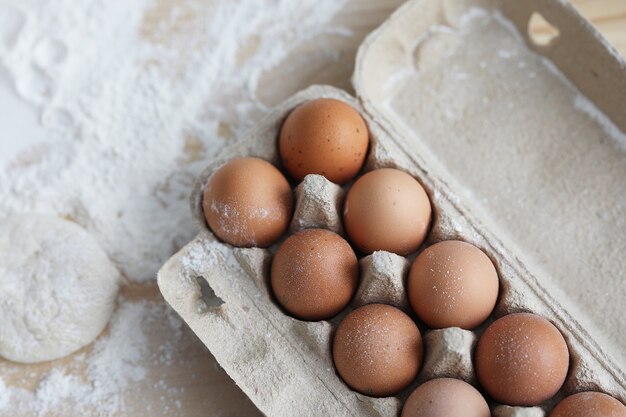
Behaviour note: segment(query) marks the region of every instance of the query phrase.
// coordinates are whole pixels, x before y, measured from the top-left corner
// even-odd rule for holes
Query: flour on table
[[[163,304],[145,301],[137,302],[126,301],[122,303],[111,322],[108,335],[99,339],[90,352],[79,355],[75,360],[77,367],[86,369],[83,375],[54,368],[44,375],[33,392],[20,388],[8,388],[0,376],[0,416],[10,412],[14,415],[43,415],[64,410],[68,407],[77,415],[111,416],[123,412],[127,406],[120,393],[139,383],[147,376],[148,370],[146,364],[152,360],[167,366],[171,362],[177,348],[176,343],[181,338],[182,322]],[[152,358],[149,354],[147,330],[155,326],[160,327],[170,340],[163,343],[160,353]],[[149,385],[157,385],[156,389],[163,392],[164,398],[170,394],[168,386],[149,381]],[[153,406],[164,406],[168,402],[163,400],[164,404],[153,404]]]
[[[256,97],[259,79],[299,45],[325,33],[349,37],[349,32],[325,27],[344,2],[332,0],[300,2],[253,0],[237,2],[183,2],[169,10],[157,0],[139,0],[131,2],[52,0],[35,5],[12,2],[0,4],[0,16],[7,21],[0,31],[0,73],[5,71],[14,92],[37,109],[41,123],[48,131],[47,141],[26,147],[0,171],[0,214],[36,211],[68,216],[91,232],[130,281],[150,280],[168,257],[193,237],[195,230],[189,214],[187,199],[194,177],[220,148],[255,124],[268,109]],[[11,130],[14,136],[1,138],[0,152],[20,147],[21,134]],[[168,11],[170,16],[154,29],[153,21]]]
[[[87,229],[129,281],[144,283],[154,280],[158,268],[196,233],[187,204],[193,179],[222,147],[256,124],[271,104],[260,94],[261,88],[287,95],[310,83],[310,74],[297,74],[299,68],[323,68],[340,56],[331,48],[317,48],[298,60],[288,58],[296,50],[320,37],[346,37],[352,34],[332,21],[345,2],[336,0],[279,1],[275,0],[210,1],[184,0],[177,1],[141,0],[126,2],[95,0],[9,0],[0,3],[0,147],[0,216],[34,212],[68,218]],[[14,383],[20,368],[0,361],[0,416],[63,414],[64,406],[84,415],[106,416],[139,414],[153,411],[159,415],[180,415],[180,393],[150,371],[170,367],[173,372],[185,364],[178,337],[182,324],[165,304],[121,299],[108,330],[86,352],[73,356],[68,364],[54,367],[35,383],[36,390],[26,389],[37,376],[25,375],[24,384]],[[144,408],[135,411],[126,401],[129,395],[140,395],[142,385],[160,401],[139,404]],[[287,68],[296,76],[287,87],[267,76],[276,68]],[[144,330],[148,322],[168,339],[155,345]],[[219,387],[211,387],[218,395],[234,395]]]

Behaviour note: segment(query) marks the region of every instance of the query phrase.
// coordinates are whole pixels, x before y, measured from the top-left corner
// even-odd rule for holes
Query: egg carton
[[[523,261],[517,244],[477,213],[475,200],[465,198],[448,172],[437,164],[428,152],[416,152],[415,142],[406,139],[414,134],[400,119],[392,119],[381,110],[382,98],[374,96],[386,81],[384,70],[403,61],[397,57],[412,58],[419,33],[426,33],[443,21],[453,28],[461,25],[464,16],[475,12],[472,6],[482,6],[497,14],[504,14],[520,27],[524,27],[531,11],[540,10],[549,15],[559,12],[574,19],[570,7],[556,0],[524,2],[502,1],[445,1],[416,0],[406,4],[364,42],[359,51],[353,82],[359,99],[330,86],[314,86],[299,92],[272,110],[256,128],[217,156],[197,178],[190,199],[193,219],[199,231],[198,235],[163,266],[158,275],[159,288],[166,300],[205,344],[223,368],[264,414],[271,416],[398,416],[405,398],[420,382],[437,377],[455,377],[476,385],[472,356],[476,341],[486,326],[496,318],[515,312],[532,312],[547,318],[559,328],[567,342],[571,356],[569,372],[565,384],[555,397],[538,407],[512,407],[490,403],[495,416],[541,416],[565,395],[584,390],[600,390],[626,402],[626,375],[570,313],[551,293],[553,289],[543,270]],[[425,358],[417,380],[395,397],[374,398],[352,391],[335,372],[331,355],[332,335],[339,321],[351,310],[361,305],[378,302],[394,305],[415,317],[409,309],[404,285],[412,256],[404,257],[381,251],[360,258],[360,285],[349,307],[330,321],[308,322],[289,317],[274,300],[269,282],[271,258],[278,245],[268,248],[236,248],[219,241],[207,227],[202,210],[203,189],[212,173],[233,158],[248,156],[259,157],[281,168],[276,143],[282,122],[295,107],[309,100],[322,97],[342,100],[357,109],[366,121],[370,134],[370,148],[364,171],[387,167],[402,169],[417,178],[428,192],[433,208],[432,227],[424,247],[443,240],[458,239],[472,243],[488,254],[496,266],[500,281],[500,294],[494,313],[485,324],[473,331],[456,328],[428,330],[419,323],[425,346]],[[306,228],[321,227],[342,234],[341,207],[347,187],[341,187],[318,175],[309,175],[299,184],[294,184],[296,202],[290,233]],[[438,41],[431,47],[438,51],[436,56],[450,45]]]

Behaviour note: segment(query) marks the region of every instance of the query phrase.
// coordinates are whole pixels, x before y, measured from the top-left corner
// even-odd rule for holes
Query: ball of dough
[[[401,417],[450,417],[454,416],[475,417],[490,417],[491,415],[489,407],[486,401],[480,393],[471,385],[463,381],[451,378],[441,378],[428,381],[421,385],[413,391],[404,404]]]
[[[31,363],[52,360],[68,355],[93,341],[105,327],[113,312],[120,282],[120,274],[94,239],[78,225],[58,218],[38,215],[20,215],[0,220],[0,312],[2,319],[0,326],[0,355],[14,362]]]

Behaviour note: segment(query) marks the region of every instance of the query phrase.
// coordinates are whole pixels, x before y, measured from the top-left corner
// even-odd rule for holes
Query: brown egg
[[[329,180],[338,184],[342,184],[353,178],[362,167],[367,153],[369,135],[367,127],[362,117],[353,107],[342,101],[324,98],[309,101],[299,106],[289,114],[282,127],[279,138],[279,152],[284,166],[292,177],[300,181],[308,174],[319,174],[324,176]]]
[[[343,380],[353,389],[368,396],[383,397],[394,395],[411,383],[416,377],[422,362],[422,341],[420,333],[416,325],[405,313],[394,307],[381,304],[369,304],[353,311],[345,317],[338,327],[333,341],[333,356],[336,369]]]
[[[582,392],[567,397],[558,403],[549,416],[552,417],[626,417],[626,407],[618,400],[606,394],[597,392]]]
[[[322,229],[306,229],[289,237],[279,248],[272,262],[271,269],[271,285],[277,300],[291,315],[304,320],[321,320],[333,317],[347,306],[356,290],[358,279],[358,261],[350,245],[340,236],[330,231]]]
[[[292,213],[293,197],[289,183],[280,171],[268,162],[257,158],[241,158],[230,161],[214,172],[204,190],[203,201],[203,208],[206,221],[215,235],[222,240],[232,245],[242,247],[266,247],[277,241],[288,227]]]
[[[480,338],[475,353],[475,364],[478,380],[487,393],[500,403],[512,406],[532,406],[537,405],[553,397],[563,384],[569,367],[569,354],[565,340],[557,328],[545,318],[529,313],[518,313],[505,316],[497,320],[488,327]]]
[[[416,250],[424,240],[427,234],[431,216],[431,207],[429,199],[421,184],[407,173],[395,169],[385,168],[369,172],[358,179],[350,189],[345,200],[343,219],[345,228],[350,239],[360,250],[367,254],[380,250],[391,252],[401,255],[405,255]]]
[[[471,330],[486,320],[493,310],[497,300],[499,284],[497,272],[491,260],[480,249],[466,242],[451,240],[437,243],[427,248],[415,259],[409,274],[407,291],[410,303],[419,318],[427,325],[432,328],[458,327]]]
[[[468,383],[460,380],[449,378],[440,378],[428,381],[421,385],[413,391],[404,404],[401,417],[454,417],[458,416],[471,417],[491,417],[490,409],[486,401],[478,391]]]

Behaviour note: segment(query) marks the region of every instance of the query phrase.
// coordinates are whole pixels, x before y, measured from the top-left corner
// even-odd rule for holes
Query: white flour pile
[[[351,33],[331,22],[344,1],[330,0],[289,1],[251,0],[228,2],[139,0],[127,2],[100,0],[11,0],[0,3],[0,155],[0,214],[39,212],[66,217],[82,225],[96,238],[129,281],[149,282],[165,260],[195,234],[186,200],[194,177],[223,145],[252,126],[267,110],[257,86],[271,81],[266,90],[287,95],[307,84],[307,74],[296,75],[288,86],[268,75],[273,68],[303,65],[288,58],[291,51],[321,36],[351,37]],[[77,356],[63,370],[54,368],[43,376],[34,392],[12,386],[7,380],[17,371],[0,376],[0,415],[46,415],[68,406],[81,415],[112,415],[130,412],[121,394],[143,381],[153,391],[162,390],[161,402],[148,405],[161,414],[176,415],[181,403],[170,400],[177,389],[148,374],[151,368],[186,359],[178,354],[181,324],[162,303],[122,301],[106,335],[100,338],[91,351]],[[320,69],[337,57],[336,51],[323,49],[308,55],[306,64]],[[169,342],[152,347],[143,329],[157,324],[157,331]]]
[[[149,280],[171,253],[194,235],[186,198],[195,174],[226,141],[252,126],[267,109],[256,98],[256,83],[269,68],[280,63],[290,50],[323,32],[345,33],[337,29],[323,28],[343,3],[333,0],[300,2],[259,0],[214,3],[182,1],[180,7],[169,10],[164,4],[179,3],[142,0],[129,2],[53,0],[0,6],[0,15],[10,23],[0,24],[0,61],[16,92],[25,100],[35,106],[49,135],[44,143],[25,149],[2,172],[0,179],[0,213],[36,211],[70,216],[93,234],[130,280]],[[13,137],[2,137],[3,142],[20,143],[20,131]],[[168,18],[154,31],[154,20],[165,13]],[[277,89],[284,89],[279,78],[274,80]]]

